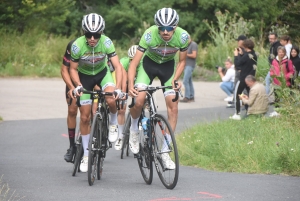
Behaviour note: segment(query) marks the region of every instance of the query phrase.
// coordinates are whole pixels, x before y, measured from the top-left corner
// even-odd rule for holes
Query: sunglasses
[[[94,39],[99,39],[101,37],[101,33],[95,33],[89,32],[85,32],[85,34],[84,34],[86,38],[90,39],[90,37],[91,39],[93,35]]]
[[[157,28],[161,31],[165,31],[166,30],[168,32],[172,31],[176,28],[172,26],[160,26]]]

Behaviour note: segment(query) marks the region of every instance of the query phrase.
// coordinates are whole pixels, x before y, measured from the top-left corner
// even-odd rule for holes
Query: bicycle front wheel
[[[153,179],[153,166],[151,154],[151,150],[149,146],[149,138],[145,138],[144,134],[142,133],[140,133],[139,153],[136,155],[139,167],[144,180],[147,184],[151,184]]]
[[[153,150],[155,167],[160,179],[164,186],[168,189],[173,189],[177,184],[179,173],[179,161],[176,142],[175,138],[174,133],[169,123],[165,117],[159,114],[156,114],[152,122],[152,133],[153,141],[152,148]]]
[[[88,147],[89,151],[88,158],[88,181],[90,186],[92,186],[94,182],[98,171],[97,170],[98,166],[99,152],[101,144],[99,142],[100,132],[99,127],[101,122],[100,120],[100,116],[97,112],[94,116],[91,128],[91,133]]]
[[[128,157],[129,153],[129,150],[128,152],[129,147],[129,143],[128,145],[129,139],[129,131],[130,133],[129,129],[131,124],[131,120],[130,113],[127,114],[129,115],[127,115],[125,123],[123,132],[124,136],[122,144],[121,153],[121,159],[123,159],[123,156],[126,150],[126,154]]]

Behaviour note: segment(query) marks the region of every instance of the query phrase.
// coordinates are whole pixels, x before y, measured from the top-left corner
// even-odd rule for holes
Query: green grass
[[[3,121],[3,119],[0,115],[0,121]]]
[[[249,173],[281,174],[294,175],[300,176],[300,140],[298,120],[291,120],[291,116],[282,116],[278,118],[250,118],[240,121],[227,120],[225,121],[198,125],[180,134],[176,137],[180,159],[180,163],[183,165],[199,167],[206,169],[219,171]]]

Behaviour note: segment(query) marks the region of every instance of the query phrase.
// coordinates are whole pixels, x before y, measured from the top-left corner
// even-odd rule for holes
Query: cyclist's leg
[[[91,106],[92,102],[91,95],[87,94],[83,94],[80,98],[80,119],[80,129],[82,140],[82,144],[84,152],[84,156],[82,162],[81,160],[80,170],[83,172],[87,172],[88,164],[88,146],[90,135],[90,126],[91,110]],[[79,72],[79,77],[83,87],[87,90],[93,90],[94,85],[95,87],[94,79],[93,79],[95,76],[86,75]]]
[[[177,125],[178,113],[178,100],[174,102],[171,100],[175,98],[175,91],[172,89],[166,89],[165,91],[164,89],[164,94],[167,108],[168,120],[173,131],[173,133],[175,133],[176,123]],[[162,85],[167,86],[172,86],[172,82],[174,78],[175,68],[175,62],[176,61],[172,60],[162,64],[164,68],[158,68],[160,69],[158,77],[160,80]],[[162,155],[162,159],[166,167],[170,169],[174,169],[175,168],[175,164],[172,160],[168,153],[163,153]],[[169,150],[169,147],[167,142],[164,138],[163,143],[161,149],[162,152],[165,152]],[[170,134],[171,132],[167,130],[166,131],[165,136],[170,144],[172,143],[172,139]]]
[[[110,118],[109,119],[109,136],[108,138],[110,142],[115,142],[118,138],[117,116],[117,109],[115,100],[113,96],[107,96],[105,97],[107,104],[108,104],[110,113],[109,114]],[[103,91],[108,92],[114,92],[115,88],[115,84],[111,73],[107,68],[102,71],[101,72],[101,79],[99,76],[99,82],[101,87]]]
[[[144,105],[146,96],[146,92],[140,92],[136,98],[135,99],[135,106],[130,109],[131,119],[130,133],[129,146],[132,152],[135,154],[139,152],[139,138],[138,121],[141,114],[142,108]],[[148,68],[151,69],[149,63],[150,61],[151,63],[151,59],[146,56],[143,59],[143,65],[138,68],[135,82],[135,86],[139,89],[143,89],[144,88],[151,83],[154,78],[152,74],[154,73],[152,73],[147,71]]]
[[[76,100],[72,100],[71,106],[70,104],[69,106],[70,100],[70,99],[67,94],[69,90],[67,86],[66,87],[66,101],[68,105],[68,110],[67,121],[68,131],[69,141],[70,145],[69,148],[64,156],[64,158],[67,162],[71,162],[75,151],[75,145],[74,141],[76,124],[76,119],[78,108],[76,104]]]
[[[175,98],[175,91],[172,89],[165,89],[164,91],[164,95],[166,103],[167,108],[168,120],[174,132],[176,127],[178,115],[178,101],[174,102],[171,100]],[[159,72],[158,77],[161,82],[162,85],[165,86],[172,86],[172,82],[174,78],[175,68],[175,62],[176,61],[172,60],[167,62],[159,65],[161,65],[160,69],[159,67]]]

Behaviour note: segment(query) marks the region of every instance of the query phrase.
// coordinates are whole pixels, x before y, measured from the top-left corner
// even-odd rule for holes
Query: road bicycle
[[[108,125],[109,127],[109,108],[105,100],[105,96],[112,96],[116,94],[109,92],[104,92],[100,90],[89,91],[82,89],[81,92],[92,95],[92,100],[98,99],[97,109],[93,117],[91,125],[90,138],[88,146],[89,153],[88,158],[88,182],[91,187],[94,183],[96,176],[99,181],[101,178],[103,169],[104,159],[106,156],[106,151],[113,146],[108,139],[109,130]],[[121,96],[122,97],[128,94],[122,93]],[[118,109],[118,103],[117,106]]]
[[[167,119],[162,115],[157,113],[157,108],[154,101],[153,97],[153,93],[158,90],[163,89],[172,88],[172,86],[148,86],[144,89],[138,90],[140,92],[147,92],[145,107],[143,108],[141,116],[139,119],[139,126],[141,123],[141,119],[145,117],[145,110],[149,111],[149,116],[148,135],[140,135],[139,144],[139,153],[134,155],[137,159],[139,168],[144,180],[147,184],[151,184],[153,179],[153,163],[163,185],[168,189],[173,189],[177,185],[179,173],[179,161],[177,147],[175,138],[174,133]],[[164,163],[163,158],[170,157],[175,164],[175,169],[168,169]],[[133,97],[131,105],[129,105],[129,109],[133,107],[135,103],[135,99]],[[178,92],[176,92],[176,97],[172,101],[174,102],[178,100]],[[130,133],[129,132],[129,128],[126,128],[126,134]]]

